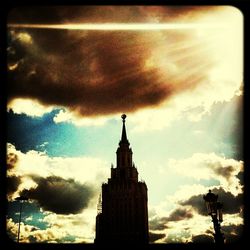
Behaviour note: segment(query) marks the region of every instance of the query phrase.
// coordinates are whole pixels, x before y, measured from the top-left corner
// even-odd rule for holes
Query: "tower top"
[[[125,120],[127,116],[125,115],[127,114],[122,114],[122,116],[121,116],[123,124],[122,129],[122,134],[120,143],[122,143],[129,144],[126,133]]]
[[[126,116],[127,118],[126,114],[122,114],[121,119],[122,117],[123,122],[125,122]]]

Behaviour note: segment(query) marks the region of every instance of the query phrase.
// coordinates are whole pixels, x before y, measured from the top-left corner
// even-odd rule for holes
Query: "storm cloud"
[[[163,230],[167,228],[167,225],[166,225],[168,221],[168,218],[166,217],[155,217],[157,218],[149,219],[149,226],[150,230]]]
[[[243,232],[244,226],[242,225],[238,225],[230,224],[232,225],[222,226],[222,230],[225,236],[226,242],[227,243],[235,243],[240,240],[242,240]],[[240,236],[242,237],[239,237]]]
[[[7,196],[10,197],[17,191],[19,186],[21,183],[21,178],[18,176],[8,176],[6,177],[7,189]]]
[[[192,242],[195,243],[214,243],[214,240],[213,236],[207,235],[208,234],[204,234],[200,235],[197,235],[192,237]]]
[[[7,153],[7,169],[11,169],[15,168],[16,165],[18,161],[18,156],[15,154],[11,152],[9,153]]]
[[[53,212],[59,214],[75,214],[79,213],[88,206],[89,202],[92,197],[94,193],[93,188],[87,185],[79,183],[72,179],[64,179],[60,177],[54,176],[50,176],[46,178],[36,176],[32,176],[32,179],[37,183],[37,187],[27,190],[23,190],[21,194],[26,196],[30,199],[36,200],[39,204],[44,210]]]
[[[69,6],[65,7],[61,6],[36,6],[21,8],[16,8],[12,9],[8,18],[10,23],[22,23],[26,22],[31,23],[56,23],[73,22],[71,23],[80,22],[115,22],[113,21],[122,22],[136,22],[157,21],[169,21],[178,20],[180,16],[184,19],[187,19],[194,15],[194,10],[198,16],[200,11],[207,12],[220,10],[220,8],[213,6],[209,8],[201,6],[134,6],[88,6],[84,5],[82,6]],[[40,16],[36,14],[40,12]]]
[[[205,234],[199,234],[195,235],[191,234],[194,221],[201,220],[196,216],[200,215],[207,216],[207,211],[203,197],[203,194],[197,195],[190,196],[184,200],[179,200],[176,205],[179,205],[167,216],[157,216],[153,215],[153,217],[149,219],[149,228],[153,234],[157,230],[156,235],[152,234],[152,240],[158,240],[168,243],[184,242],[203,243],[214,243],[213,234],[214,232],[210,230],[204,231]],[[212,192],[219,195],[218,201],[222,202],[223,206],[222,210],[224,215],[236,215],[242,218],[243,214],[243,195],[242,193],[235,196],[231,193],[226,191],[222,188],[212,188]],[[233,223],[229,225],[222,225],[222,231],[224,234],[227,242],[234,242],[239,240],[242,234],[242,225],[238,225]],[[175,227],[178,227],[178,225],[181,225],[181,231],[175,231]],[[229,221],[228,217],[225,217],[225,221]],[[183,239],[183,234],[185,236]]]
[[[242,193],[235,196],[232,193],[228,192],[221,188],[215,188],[211,190],[211,191],[219,196],[218,201],[222,202],[223,206],[222,210],[224,214],[229,214],[240,213],[243,207],[243,195]],[[198,195],[190,197],[188,200],[179,203],[182,205],[190,205],[195,209],[202,215],[207,215],[207,212],[205,204],[203,197],[203,195]]]
[[[206,52],[201,44],[196,44],[189,32],[172,31],[167,34],[163,32],[124,32],[116,31],[101,32],[37,29],[18,29],[10,28],[8,40],[8,96],[9,102],[15,98],[30,98],[36,100],[45,105],[65,107],[79,115],[86,116],[92,116],[124,112],[132,112],[142,108],[155,106],[159,105],[170,97],[184,90],[192,89],[197,85],[207,80],[207,73],[214,63],[212,56],[201,65]],[[121,7],[117,8],[108,6],[102,8],[84,7],[72,12],[63,8],[36,8],[32,10],[28,8],[13,10],[9,16],[9,23],[33,22],[39,23],[92,22],[102,22],[109,21],[118,22],[166,21],[166,16],[171,16],[172,20],[184,20],[189,18],[189,12],[192,8],[181,9],[171,8],[163,8]],[[183,40],[195,43],[194,48],[197,52],[190,53],[190,48],[180,48],[181,55],[187,52],[187,56],[174,55],[171,49],[173,44],[182,44]],[[199,63],[199,73],[190,70],[186,71],[187,67],[192,68]],[[71,13],[79,13],[78,18],[73,18]],[[169,44],[169,48],[165,44]]]
[[[174,209],[169,216],[165,217],[161,217],[157,216],[149,220],[149,226],[150,230],[165,230],[169,228],[168,223],[177,221],[186,220],[193,218],[193,212],[191,209],[184,206]]]
[[[6,163],[7,167],[6,176],[6,190],[8,199],[12,200],[12,196],[18,189],[18,188],[22,181],[20,176],[15,172],[15,169],[19,160],[18,155],[12,152],[7,152]],[[9,144],[7,144],[7,149],[10,150],[11,150],[11,145]]]
[[[186,208],[184,207],[180,207],[182,208],[178,208],[172,212],[168,218],[168,221],[177,221],[182,220],[189,219],[193,217],[193,213],[192,213],[191,209]]]
[[[152,243],[156,241],[165,237],[166,235],[163,233],[157,233],[149,232],[149,242]]]

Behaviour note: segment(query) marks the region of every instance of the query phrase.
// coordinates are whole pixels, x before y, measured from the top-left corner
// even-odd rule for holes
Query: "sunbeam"
[[[121,30],[125,31],[125,30],[129,31],[150,30],[165,30],[188,29],[198,29],[202,28],[207,29],[222,28],[226,26],[226,24],[222,24],[200,23],[86,23],[84,24],[8,24],[8,27],[15,28],[20,28],[51,29],[55,29],[78,30],[110,30],[114,31],[116,30],[121,31]]]

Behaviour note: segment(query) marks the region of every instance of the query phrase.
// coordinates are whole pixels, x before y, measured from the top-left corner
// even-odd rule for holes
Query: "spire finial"
[[[127,116],[125,115],[127,114],[122,114],[121,118],[122,118],[124,124],[125,122],[125,120]]]
[[[122,132],[121,143],[128,143],[126,132],[125,124],[125,120],[127,116],[125,115],[127,114],[122,114],[121,118],[122,118],[123,123]]]

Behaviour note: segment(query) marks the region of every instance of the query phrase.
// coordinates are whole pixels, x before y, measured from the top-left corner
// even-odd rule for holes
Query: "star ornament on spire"
[[[125,144],[124,143],[129,145],[129,143],[127,137],[125,124],[125,120],[127,116],[124,114],[123,113],[121,117],[122,119],[123,124],[122,127],[122,133],[121,140],[119,144],[121,143]]]
[[[125,122],[126,116],[127,118],[126,114],[122,114],[121,119],[122,117],[123,122]]]

